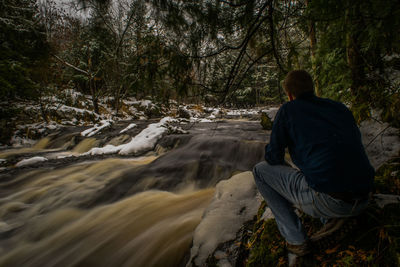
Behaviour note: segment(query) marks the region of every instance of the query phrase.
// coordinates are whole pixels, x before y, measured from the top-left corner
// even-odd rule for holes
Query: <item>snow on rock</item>
[[[106,145],[106,146],[99,148],[101,147],[95,147],[93,148],[87,152],[83,153],[83,155],[94,155],[111,154],[118,153],[122,148],[123,145],[118,146],[110,145]]]
[[[51,122],[47,123],[45,122],[41,122],[39,123],[25,124],[21,125],[17,125],[17,130],[14,134],[14,137],[10,140],[13,145],[14,146],[31,144],[35,141],[24,138],[24,136],[28,133],[31,138],[35,139],[39,139],[55,131],[61,129],[59,128],[63,127],[55,122]]]
[[[152,101],[148,100],[141,100],[140,103],[141,106],[146,107],[152,106],[153,102],[152,104]]]
[[[215,116],[221,114],[222,112],[220,108],[213,108],[209,107],[205,107],[203,108],[204,112],[208,113],[212,113],[210,114]]]
[[[35,164],[39,162],[47,161],[48,159],[44,157],[37,156],[35,157],[34,157],[22,160],[15,164],[17,165],[14,166],[19,167],[29,165]]]
[[[279,109],[279,107],[270,107],[270,108],[262,110],[261,112],[266,113],[271,120],[273,121]]]
[[[111,127],[113,121],[111,120],[101,120],[99,124],[97,124],[93,127],[85,130],[82,132],[81,131],[81,136],[85,136],[90,137],[94,135],[107,128]]]
[[[193,245],[191,249],[191,257],[187,265],[190,267],[193,261],[196,266],[203,266],[207,258],[217,247],[221,243],[232,240],[236,237],[236,233],[243,224],[245,222],[252,219],[257,212],[261,201],[261,197],[258,192],[251,172],[247,171],[236,175],[227,180],[222,181],[217,184],[215,194],[212,201],[204,213],[202,220],[195,230],[193,240]]]
[[[240,116],[241,114],[240,110],[231,110],[227,112],[227,115],[234,116]]]
[[[63,92],[65,96],[66,97],[70,98],[70,99],[74,105],[75,103],[75,105],[79,103],[79,101],[85,99],[84,95],[81,93],[73,89],[65,89]]]
[[[360,130],[362,135],[362,140],[367,154],[372,166],[376,169],[380,167],[384,163],[392,157],[398,155],[400,148],[400,144],[399,129],[394,128],[389,126],[389,124],[380,122],[376,119],[368,119],[370,120],[363,121],[360,126]]]
[[[101,117],[96,113],[92,111],[90,111],[86,109],[82,109],[74,107],[63,105],[61,105],[58,110],[64,113],[69,113],[73,112],[83,114],[87,113],[88,114],[92,115],[97,118]]]
[[[15,135],[11,138],[10,143],[11,143],[13,147],[17,148],[20,147],[29,146],[33,146],[36,142],[37,141],[27,138],[23,138],[16,135]]]
[[[212,120],[203,118],[204,119],[200,119],[199,122],[214,122]]]
[[[153,149],[158,140],[168,131],[167,124],[173,122],[178,121],[170,117],[166,117],[162,119],[161,118],[160,122],[151,124],[149,125],[137,135],[128,143],[117,146],[111,145],[107,145],[101,148],[97,147],[93,148],[87,152],[82,155],[92,155],[109,154],[118,153],[122,155],[134,154],[146,151]]]
[[[126,132],[131,129],[137,126],[135,123],[132,123],[127,126],[127,127],[120,131],[120,134]]]
[[[205,118],[201,118],[191,117],[189,121],[192,123],[196,123],[200,122],[204,123],[205,122],[213,122],[215,121]]]
[[[260,112],[258,110],[250,109],[241,109],[237,110],[233,109],[235,110],[229,110],[227,113],[228,116],[235,116],[252,115],[256,115]]]
[[[151,124],[145,129],[137,135],[128,143],[123,146],[119,153],[122,155],[126,155],[140,152],[153,149],[156,143],[162,136],[162,135],[168,131],[167,127],[162,127],[169,121],[164,118],[159,123],[155,123]]]

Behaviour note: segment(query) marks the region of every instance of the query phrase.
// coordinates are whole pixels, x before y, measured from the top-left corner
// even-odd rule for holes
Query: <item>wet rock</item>
[[[168,151],[179,147],[184,145],[188,143],[189,141],[193,136],[194,135],[187,135],[175,134],[171,134],[173,135],[168,135],[163,138],[159,141],[157,146],[161,147],[165,150],[163,151]]]
[[[145,115],[149,118],[158,118],[162,117],[162,112],[160,107],[156,106],[153,106],[149,107],[144,111]]]
[[[177,112],[178,117],[188,119],[190,119],[191,115],[190,110],[189,112],[186,108],[180,107]]]
[[[117,146],[125,143],[129,141],[132,137],[129,135],[122,135],[115,137],[108,142],[107,145],[112,145]]]
[[[191,183],[200,188],[213,186],[219,181],[231,177],[237,170],[242,171],[251,170],[255,164],[263,159],[265,142],[257,141],[240,140],[240,138],[217,136],[212,137],[201,135],[190,138],[186,144],[164,154],[144,168],[140,168],[131,172],[125,174],[120,178],[113,181],[97,194],[87,205],[91,206],[106,202],[113,202],[125,196],[134,194],[143,190],[143,183],[146,183],[146,189],[172,190]]]
[[[252,220],[245,222],[236,234],[236,238],[232,240],[219,244],[213,253],[207,258],[206,265],[209,266],[245,266],[245,262],[248,256],[249,252],[246,245],[251,236],[252,231],[256,218]]]
[[[47,144],[47,148],[62,148],[66,150],[71,149],[77,144],[77,139],[76,137],[80,134],[77,132],[73,133],[63,134],[58,133],[57,135],[51,135],[47,136],[52,138],[48,145]]]

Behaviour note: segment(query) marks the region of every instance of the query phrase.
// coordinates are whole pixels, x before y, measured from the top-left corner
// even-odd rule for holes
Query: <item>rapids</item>
[[[0,177],[0,266],[184,266],[190,250],[194,230],[201,221],[203,213],[214,196],[215,186],[219,181],[228,179],[234,174],[249,170],[263,157],[263,150],[267,136],[257,122],[243,121],[217,123],[201,123],[191,127],[187,135],[169,135],[160,140],[155,150],[139,157],[73,157],[67,161],[55,158],[36,167],[21,168]],[[63,149],[61,153],[69,153],[73,155],[86,151],[99,140],[90,138],[80,140],[69,152]],[[46,146],[51,141],[47,140],[43,147],[28,150],[30,156],[36,150],[46,156]],[[50,147],[47,151],[50,155],[61,149]],[[63,137],[68,143],[72,136]],[[17,155],[19,151],[12,151],[12,155]]]
[[[64,208],[50,213],[33,221],[29,226],[29,231],[22,236],[17,247],[0,257],[0,266],[114,266],[177,266],[185,253],[189,248],[194,230],[200,221],[203,211],[213,195],[213,189],[206,189],[184,194],[176,194],[160,191],[146,191],[112,204],[99,207],[91,211]]]

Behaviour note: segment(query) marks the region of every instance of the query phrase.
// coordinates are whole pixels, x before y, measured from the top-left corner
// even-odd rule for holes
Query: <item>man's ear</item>
[[[290,102],[291,101],[294,99],[293,95],[289,92],[287,92]]]

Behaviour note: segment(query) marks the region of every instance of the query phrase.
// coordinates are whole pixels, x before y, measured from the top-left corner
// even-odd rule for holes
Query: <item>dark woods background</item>
[[[321,96],[340,100],[350,104],[358,121],[369,117],[372,109],[383,109],[382,118],[400,127],[398,111],[400,107],[399,83],[400,59],[400,2],[390,0],[310,0],[288,1],[266,0],[201,1],[157,0],[82,0],[75,3],[81,15],[77,16],[76,10],[64,9],[55,1],[13,0],[0,0],[0,7],[0,93],[3,119],[15,111],[14,101],[34,101],[44,106],[51,96],[65,97],[65,90],[72,88],[87,95],[93,110],[99,114],[98,99],[106,96],[111,97],[117,115],[121,99],[132,95],[138,99],[149,97],[156,101],[168,104],[171,98],[178,101],[242,107],[279,103],[285,101],[280,82],[288,71],[299,68],[308,70],[313,75],[317,94]]]

